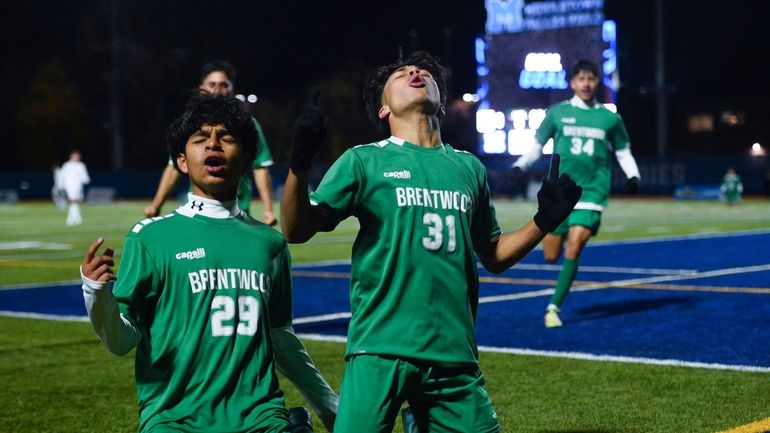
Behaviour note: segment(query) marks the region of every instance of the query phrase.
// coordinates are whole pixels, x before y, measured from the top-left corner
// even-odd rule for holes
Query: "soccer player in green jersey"
[[[589,61],[581,60],[573,68],[570,83],[574,96],[569,100],[557,104],[549,108],[544,119],[535,136],[536,142],[531,151],[519,158],[512,167],[512,177],[516,178],[540,157],[543,147],[550,138],[554,140],[554,153],[561,156],[561,173],[568,173],[583,190],[582,195],[567,220],[546,237],[543,243],[544,260],[551,263],[556,262],[561,255],[565,239],[567,243],[563,267],[558,277],[555,292],[547,306],[544,320],[545,326],[550,328],[563,326],[559,314],[560,308],[577,274],[579,257],[589,239],[598,233],[602,212],[608,201],[611,178],[611,155],[613,151],[628,180],[625,187],[626,192],[636,192],[640,177],[638,167],[631,153],[629,139],[621,117],[607,109],[594,98],[599,82],[599,75],[596,66]]]
[[[275,225],[277,221],[273,211],[273,199],[269,168],[274,163],[264,134],[260,124],[252,118],[253,123],[258,135],[258,144],[256,156],[252,164],[252,168],[254,179],[263,208],[261,221],[269,225]],[[236,74],[234,67],[228,62],[217,60],[205,64],[201,69],[199,89],[205,90],[215,94],[229,96],[233,93]],[[163,172],[155,195],[151,203],[144,210],[145,216],[150,217],[158,216],[166,199],[179,182],[180,174],[175,168],[171,157]],[[252,192],[250,179],[246,173],[240,180],[238,191],[238,204],[240,208],[249,213]]]
[[[348,330],[346,365],[334,433],[391,432],[401,404],[408,401],[421,432],[497,432],[500,428],[478,365],[475,325],[479,293],[477,257],[490,272],[501,273],[522,258],[568,215],[580,195],[580,189],[567,175],[549,177],[540,192],[538,215],[517,231],[502,233],[490,197],[484,165],[470,153],[457,150],[441,140],[440,125],[446,94],[442,68],[429,53],[419,52],[376,69],[365,83],[364,96],[368,113],[390,138],[349,149],[334,163],[312,195],[308,195],[308,170],[326,132],[325,118],[316,104],[311,104],[295,123],[290,168],[282,200],[282,227],[288,242],[304,242],[320,231],[329,231],[350,215],[359,219],[360,230],[353,245],[350,295],[352,315]],[[553,165],[558,171],[558,156]]]
[[[189,177],[192,188],[188,202],[169,215],[141,220],[127,233],[120,269],[112,290],[107,286],[113,279],[113,249],[96,253],[105,241],[101,238],[91,244],[81,265],[84,298],[91,324],[100,340],[112,352],[121,356],[136,348],[135,370],[140,432],[308,432],[313,430],[304,409],[287,414],[275,370],[281,371],[293,382],[318,413],[329,430],[333,424],[338,398],[322,377],[292,329],[292,296],[289,252],[285,241],[279,232],[245,214],[236,204],[236,194],[240,177],[249,170],[258,142],[252,119],[238,100],[201,92],[190,99],[185,113],[171,124],[167,138],[169,153],[175,156],[174,166]],[[304,426],[289,426],[292,415]]]
[[[743,186],[740,176],[737,175],[733,167],[729,167],[723,177],[721,186],[720,187],[720,192],[725,201],[728,206],[731,206],[741,201],[742,196]]]

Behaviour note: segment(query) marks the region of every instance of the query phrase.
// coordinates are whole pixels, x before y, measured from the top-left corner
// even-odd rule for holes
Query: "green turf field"
[[[770,398],[768,374],[586,361],[482,352],[481,363],[504,432],[572,433],[649,432],[673,433],[722,431],[770,417]],[[0,317],[0,432],[130,432],[136,429],[137,412],[134,397],[132,356],[114,357],[101,346],[87,323],[50,321]],[[84,226],[65,227],[65,213],[46,202],[0,206],[0,287],[77,280],[81,257],[88,244],[101,235],[116,249],[119,262],[123,235],[139,219],[145,203],[122,202],[111,205],[83,206]],[[598,240],[604,240],[765,229],[770,226],[770,201],[748,200],[733,208],[717,202],[676,202],[669,200],[614,200],[605,215]],[[357,227],[356,221],[345,221],[334,233],[317,235],[308,245],[291,245],[294,263],[348,258]],[[334,388],[339,387],[343,367],[342,356],[344,348],[340,343],[306,341],[309,351]],[[498,217],[504,229],[514,229],[526,222],[535,211],[535,203],[497,201]],[[294,389],[284,381],[290,406],[303,404]],[[747,432],[765,432],[768,428],[741,430]],[[315,431],[325,431],[319,423]]]

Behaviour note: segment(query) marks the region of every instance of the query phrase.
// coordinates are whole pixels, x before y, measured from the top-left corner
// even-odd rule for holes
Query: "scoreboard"
[[[573,93],[569,86],[570,68],[581,59],[591,60],[600,70],[602,84],[597,93],[598,100],[614,110],[618,81],[615,41],[616,31],[615,22],[603,20],[603,0],[560,0],[538,1],[512,0],[486,0],[487,17],[485,37],[476,39],[477,72],[479,80],[476,128],[480,135],[478,154],[520,155],[526,153],[534,141],[534,133],[542,121],[549,106],[572,97]],[[544,153],[551,153],[550,142],[544,149]]]

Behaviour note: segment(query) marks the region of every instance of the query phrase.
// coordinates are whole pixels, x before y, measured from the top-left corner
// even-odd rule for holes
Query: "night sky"
[[[251,108],[262,122],[278,163],[286,156],[291,123],[302,108],[310,88],[319,83],[327,95],[324,103],[333,121],[344,125],[336,139],[348,146],[379,138],[365,120],[360,102],[360,82],[371,67],[394,60],[400,47],[408,51],[422,48],[438,55],[451,70],[450,99],[476,89],[474,39],[483,33],[486,16],[483,1],[448,2],[435,0],[374,2],[337,0],[318,2],[273,1],[177,1],[117,0],[116,26],[111,26],[110,2],[89,0],[56,1],[29,0],[15,3],[3,11],[2,81],[4,100],[0,127],[9,157],[0,162],[0,169],[47,169],[53,159],[63,160],[69,147],[81,147],[88,161],[111,165],[110,83],[111,73],[111,30],[117,30],[121,124],[126,168],[152,168],[164,165],[163,129],[182,109],[188,90],[198,85],[198,68],[206,61],[219,58],[231,61],[238,68],[237,91],[258,94],[260,101]],[[770,87],[765,82],[769,68],[767,20],[770,4],[764,1],[666,0],[666,63],[673,152],[689,148],[680,120],[685,111],[738,109],[747,111],[747,135],[770,143],[769,122],[756,120],[769,113]],[[621,86],[618,105],[640,154],[654,153],[654,1],[605,0],[605,15],[618,22],[618,51]],[[714,154],[730,150],[714,147]]]

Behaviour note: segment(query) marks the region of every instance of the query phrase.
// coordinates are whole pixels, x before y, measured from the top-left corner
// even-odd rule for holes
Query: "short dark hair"
[[[405,66],[414,65],[429,72],[438,86],[440,97],[440,101],[441,107],[445,106],[446,98],[446,85],[444,77],[444,68],[440,65],[439,60],[427,52],[423,51],[418,51],[405,58],[401,56],[393,63],[381,66],[376,68],[370,73],[365,82],[363,92],[363,97],[366,111],[369,118],[377,127],[380,132],[389,133],[389,125],[386,119],[380,119],[378,114],[382,104],[382,95],[385,84],[393,72]],[[439,109],[438,116],[439,122],[444,114],[443,110]]]
[[[598,69],[595,63],[585,59],[579,59],[572,69],[572,77],[578,76],[580,72],[587,72],[593,74],[596,78],[600,77]]]
[[[234,98],[217,95],[197,89],[187,103],[185,112],[170,124],[167,130],[166,136],[167,150],[172,159],[175,168],[179,170],[176,159],[177,155],[185,151],[186,143],[193,134],[200,130],[203,125],[217,125],[222,124],[238,141],[241,147],[245,165],[248,166],[254,159],[256,155],[258,139],[253,117],[244,108],[242,102]]]
[[[236,78],[236,72],[234,67],[229,62],[222,60],[215,60],[209,62],[205,64],[201,67],[199,81],[202,82],[207,76],[213,72],[223,72],[234,85]]]

